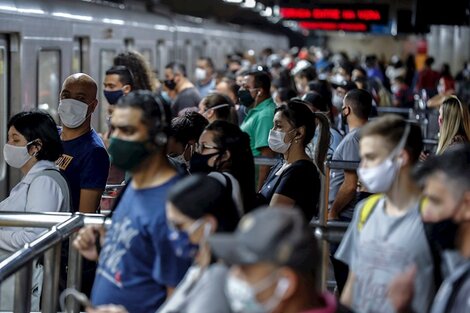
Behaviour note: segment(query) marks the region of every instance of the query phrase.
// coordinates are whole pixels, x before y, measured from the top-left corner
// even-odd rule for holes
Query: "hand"
[[[405,272],[400,274],[393,279],[389,286],[388,295],[387,295],[392,305],[398,313],[412,312],[411,308],[411,304],[414,296],[414,286],[417,269],[415,264],[410,267]]]
[[[429,154],[429,152],[425,151],[421,152],[421,153],[419,157],[419,160],[423,162],[428,158]]]
[[[87,313],[128,313],[124,306],[118,305],[102,305],[104,306],[99,306],[95,308],[93,308],[87,307],[86,310]]]
[[[93,261],[97,261],[99,256],[96,247],[96,242],[97,234],[99,233],[102,239],[104,235],[104,228],[100,226],[87,226],[80,229],[76,237],[73,242],[73,246],[79,251],[82,256],[89,260]]]
[[[331,220],[337,220],[339,217],[339,215],[331,210],[328,213],[328,218],[326,219]]]

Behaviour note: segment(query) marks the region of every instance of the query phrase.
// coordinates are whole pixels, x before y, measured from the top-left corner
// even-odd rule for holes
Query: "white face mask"
[[[270,149],[275,152],[280,153],[282,154],[287,152],[291,146],[291,142],[287,143],[284,141],[286,134],[285,132],[273,130],[271,129],[269,133],[268,142]]]
[[[26,143],[26,146],[16,146],[9,144],[5,144],[4,147],[3,152],[6,163],[12,167],[16,168],[20,168],[24,166],[32,157],[32,155],[30,155],[28,151],[28,147],[33,141]]]
[[[285,278],[281,278],[278,282],[273,296],[264,303],[261,303],[257,300],[256,295],[273,285],[273,283],[276,278],[275,274],[272,274],[260,281],[254,287],[245,281],[233,275],[228,275],[226,287],[226,295],[233,313],[271,313],[280,303],[289,286],[289,281]]]
[[[195,79],[198,81],[204,81],[207,77],[207,71],[204,69],[200,68],[196,68],[195,71]]]
[[[69,128],[76,128],[82,125],[88,116],[87,117],[88,106],[87,104],[77,100],[73,99],[63,99],[59,102],[58,113],[63,125]]]
[[[407,125],[404,133],[397,147],[392,151],[391,155],[378,165],[370,168],[365,168],[359,167],[357,171],[358,177],[370,193],[381,193],[388,192],[392,186],[398,175],[398,173],[402,164],[402,159],[394,160],[396,157],[404,147],[411,127]]]
[[[332,99],[332,103],[338,110],[342,110],[341,109],[343,105],[343,97],[340,96],[336,93],[334,93]]]

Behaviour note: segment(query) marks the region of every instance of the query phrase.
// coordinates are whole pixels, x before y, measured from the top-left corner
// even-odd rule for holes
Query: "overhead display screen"
[[[341,3],[339,4],[308,4],[301,7],[295,6],[286,6],[280,8],[280,16],[285,20],[294,20],[299,22],[299,26],[306,29],[319,30],[337,30],[367,32],[372,24],[384,25],[389,23],[389,5],[355,3],[349,4]]]

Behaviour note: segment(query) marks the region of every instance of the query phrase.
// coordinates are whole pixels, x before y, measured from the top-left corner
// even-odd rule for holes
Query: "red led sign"
[[[351,23],[319,22],[309,22],[303,21],[305,22],[299,22],[299,27],[310,30],[318,30],[337,31],[341,30],[345,31],[358,32],[365,32],[369,30],[368,25],[363,23]]]
[[[280,7],[280,15],[283,19],[290,20],[301,20],[311,22],[345,22],[349,23],[384,24],[388,23],[388,5],[347,4],[328,5],[312,5],[309,7]]]

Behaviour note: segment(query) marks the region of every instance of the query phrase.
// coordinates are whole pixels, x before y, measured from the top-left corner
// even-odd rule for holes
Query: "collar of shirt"
[[[268,98],[263,101],[256,106],[248,110],[248,114],[252,114],[256,112],[261,111],[270,106],[273,105],[275,106],[275,104],[271,96],[270,98]]]
[[[24,183],[31,183],[33,179],[36,175],[37,173],[46,169],[57,169],[56,165],[53,162],[45,160],[39,160],[30,170],[23,178],[21,182]]]
[[[325,303],[325,307],[319,308],[317,308],[301,312],[302,313],[335,313],[337,308],[337,303],[335,297],[330,293],[326,292],[321,295]]]

